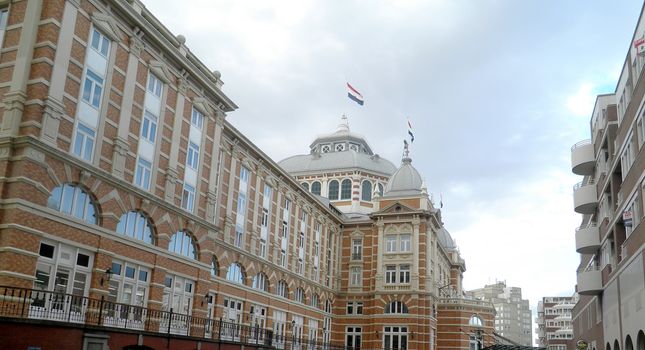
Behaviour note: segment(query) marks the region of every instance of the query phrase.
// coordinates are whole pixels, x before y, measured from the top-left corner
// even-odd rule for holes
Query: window
[[[53,189],[47,203],[48,207],[76,217],[85,221],[91,224],[97,224],[96,208],[92,198],[87,192],[77,185],[69,184],[64,184]]]
[[[113,261],[111,268],[112,274],[109,283],[107,300],[111,302],[139,307],[145,307],[149,288],[150,272],[148,269],[129,262],[119,261]],[[119,305],[111,305],[108,309],[108,316],[142,322],[142,314],[141,309],[130,308]]]
[[[359,315],[363,314],[363,302],[353,301],[349,302],[347,302],[347,314],[350,315]]]
[[[400,251],[403,252],[410,252],[411,250],[411,235],[407,234],[403,235],[401,235],[399,236],[400,240]]]
[[[339,184],[337,180],[333,180],[329,182],[328,197],[329,200],[338,200],[339,192]]]
[[[235,230],[236,234],[235,239],[235,245],[238,247],[242,247],[244,242],[245,225],[246,217],[246,199],[249,176],[249,171],[245,167],[241,167],[240,170],[238,190],[237,210],[236,215],[236,221]]]
[[[186,315],[190,315],[192,311],[192,303],[194,291],[194,286],[195,282],[178,276],[170,275],[166,275],[164,282],[164,288],[162,300],[162,311],[169,312],[172,307],[173,312]],[[181,324],[176,325],[171,323],[171,326],[175,326],[183,330],[181,327],[185,327],[185,320],[180,320]]]
[[[360,350],[361,345],[362,329],[361,327],[355,327],[351,326],[353,327],[347,327],[346,330],[346,344],[345,344],[348,349]]]
[[[317,195],[321,195],[321,183],[317,181],[316,181],[312,183],[311,187],[311,191],[312,193]]]
[[[403,350],[407,349],[407,327],[393,326],[385,326],[383,330],[383,348],[386,350],[395,349],[399,349]]]
[[[322,153],[326,153],[330,152],[330,146],[328,145],[323,145],[321,149]]]
[[[393,284],[396,283],[396,274],[397,270],[396,265],[388,265],[386,266],[385,283],[389,284]]]
[[[192,110],[191,120],[191,124],[197,128],[201,130],[203,126],[204,117],[199,111],[194,108]]]
[[[372,186],[371,182],[367,181],[363,181],[362,185],[361,196],[361,200],[366,201],[371,201],[372,199]]]
[[[73,153],[84,160],[90,162],[92,161],[93,148],[95,141],[95,130],[85,125],[84,125],[80,120],[77,124],[75,137],[74,142]]]
[[[168,249],[171,252],[185,256],[197,260],[197,255],[196,250],[192,238],[189,234],[184,231],[177,231],[171,238],[170,243]]]
[[[362,282],[362,278],[361,268],[359,267],[351,267],[350,270],[350,285],[355,286],[360,286]]]
[[[101,76],[93,72],[89,69],[86,69],[85,81],[84,81],[83,85],[82,100],[86,102],[90,105],[97,109],[100,109],[101,97],[102,97],[104,80]]]
[[[378,186],[378,190],[379,196],[383,196],[384,191],[383,186],[381,183],[378,183],[377,188]]]
[[[279,257],[279,265],[282,267],[286,268],[286,251],[283,249],[281,249]]]
[[[401,265],[387,265],[386,268],[385,283],[388,284],[396,284],[394,283],[406,284],[410,283],[410,264],[403,264]]]
[[[3,8],[5,9],[0,9],[0,47],[2,46],[5,33],[7,25],[8,12],[7,8]]]
[[[285,344],[284,343],[286,336],[286,313],[283,311],[273,310],[273,330],[274,334],[273,341],[273,346],[279,349],[283,349]]]
[[[343,144],[337,144],[336,146],[335,144],[335,149],[337,152],[341,152],[345,150],[345,145]]]
[[[93,29],[91,39],[90,46],[97,52],[103,56],[107,58],[109,51],[110,46],[110,42],[105,36],[95,29]]]
[[[410,265],[400,265],[399,268],[399,283],[404,284],[410,283]]]
[[[148,79],[147,91],[151,93],[155,96],[159,98],[161,97],[163,84],[162,81],[153,74],[149,74]]]
[[[408,308],[406,304],[400,301],[393,301],[385,305],[384,312],[386,314],[407,314],[408,312]]]
[[[181,203],[182,208],[189,212],[193,212],[194,208],[195,194],[195,188],[192,186],[186,183],[184,183],[184,187],[182,197],[182,205]]]
[[[483,322],[481,318],[477,315],[473,315],[469,320],[469,326],[483,327]]]
[[[288,298],[288,288],[287,284],[284,280],[280,280],[277,284],[276,289],[276,294],[279,296],[286,298]]]
[[[311,299],[311,306],[317,308],[319,307],[319,298],[318,294],[313,293]]]
[[[139,157],[137,162],[137,166],[135,174],[135,185],[136,185],[146,190],[150,190],[151,176],[151,163],[143,158]]]
[[[386,252],[390,253],[391,252],[396,252],[397,235],[387,235],[386,238]]]
[[[186,165],[191,168],[195,170],[199,169],[198,168],[199,162],[199,146],[193,142],[189,142],[189,144],[187,152],[187,158]]]
[[[295,301],[305,304],[305,294],[304,289],[300,288],[297,288],[295,292]]]
[[[141,132],[141,138],[150,142],[154,144],[155,143],[158,118],[154,114],[147,110],[145,110],[142,123]]]
[[[309,184],[305,182],[304,182],[300,184],[302,185],[301,186],[307,191],[309,191]]]
[[[145,242],[146,243],[152,244],[153,242],[152,226],[148,218],[138,211],[130,211],[122,215],[116,229],[116,232]]]
[[[341,186],[341,190],[340,199],[343,200],[351,199],[351,190],[352,184],[351,180],[347,179],[346,179],[342,181]]]
[[[298,259],[296,266],[296,273],[300,275],[302,275],[304,272],[304,264],[302,259]]]
[[[352,239],[352,252],[351,259],[354,260],[361,260],[362,258],[362,239]]]
[[[217,277],[219,274],[219,265],[216,257],[214,255],[211,260],[211,276],[213,277]]]
[[[269,289],[268,284],[268,279],[267,275],[262,272],[258,272],[254,277],[252,283],[252,288],[268,292]]]
[[[229,267],[227,272],[226,279],[235,283],[244,284],[244,276],[242,268],[240,264],[236,263],[232,263]]]

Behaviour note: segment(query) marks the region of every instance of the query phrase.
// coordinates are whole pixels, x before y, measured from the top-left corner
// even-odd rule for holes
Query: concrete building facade
[[[547,348],[547,350],[571,350],[575,349],[575,343],[573,334],[572,319],[572,310],[578,299],[577,295],[570,297],[544,297],[538,303],[538,309],[536,323],[537,344],[541,347]]]
[[[468,291],[474,298],[491,302],[494,306],[496,311],[495,320],[495,329],[496,333],[522,346],[532,346],[533,342],[532,335],[532,317],[528,300],[522,299],[522,292],[520,287],[507,287],[505,282],[501,281],[494,284],[485,285],[483,288]]]
[[[645,253],[645,226],[642,221],[645,214],[645,154],[643,150],[645,143],[645,81],[643,71],[645,60],[638,42],[645,34],[645,20],[642,10],[623,63],[621,73],[614,92],[598,96],[590,119],[590,139],[575,144],[571,150],[572,172],[582,176],[582,181],[574,187],[574,210],[582,215],[582,223],[575,233],[576,249],[582,259],[577,270],[577,290],[580,298],[573,310],[573,323],[574,339],[588,345],[589,350],[603,349],[610,350],[645,348]]]
[[[227,121],[227,114],[238,108],[222,91],[221,73],[210,70],[187,48],[184,37],[171,34],[138,0],[0,0],[1,47],[0,52],[0,285],[0,343],[9,348],[121,349],[220,349],[246,347],[302,348],[475,349],[494,342],[493,305],[464,297],[461,285],[465,264],[407,153],[398,168],[374,154],[364,139],[348,132],[319,140],[321,160],[328,156],[351,157],[357,161],[340,169],[323,169],[305,174],[285,171]],[[328,199],[312,193],[314,180],[327,177],[325,184]],[[372,186],[369,201],[361,192]],[[337,180],[338,196],[333,195],[333,180]],[[333,144],[336,155],[322,149]]]

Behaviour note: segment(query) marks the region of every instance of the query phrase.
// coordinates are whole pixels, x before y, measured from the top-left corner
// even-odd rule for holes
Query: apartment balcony
[[[602,282],[602,273],[597,266],[589,266],[584,271],[578,272],[577,276],[577,280],[578,294],[583,295],[592,295],[599,294],[603,291]]]
[[[599,229],[596,224],[591,224],[586,227],[581,227],[577,228],[575,234],[576,250],[578,253],[587,254],[593,253],[600,248]]]
[[[598,205],[597,192],[595,184],[592,179],[587,179],[575,185],[573,189],[574,205],[574,209],[577,213],[584,214],[590,214],[594,213]]]
[[[594,150],[593,145],[590,140],[584,140],[579,142],[572,146],[571,151],[571,158],[572,172],[578,175],[592,175],[595,164]]]

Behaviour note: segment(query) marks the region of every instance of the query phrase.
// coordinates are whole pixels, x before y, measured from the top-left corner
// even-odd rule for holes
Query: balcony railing
[[[342,345],[321,342],[301,336],[275,334],[272,330],[261,328],[257,326],[227,322],[220,319],[203,318],[169,311],[163,311],[111,302],[104,299],[97,299],[48,291],[0,286],[0,317],[7,318],[45,320],[57,322],[79,324],[79,327],[91,326],[115,329],[129,329],[170,335],[187,336],[252,345],[270,346],[280,349],[305,350],[356,350]]]

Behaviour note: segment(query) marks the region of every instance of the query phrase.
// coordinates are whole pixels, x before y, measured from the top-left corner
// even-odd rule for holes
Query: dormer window
[[[321,149],[322,153],[329,153],[330,151],[330,146],[328,145],[323,145]]]
[[[341,152],[345,150],[345,145],[343,144],[337,144],[335,145],[335,149],[337,152]]]

